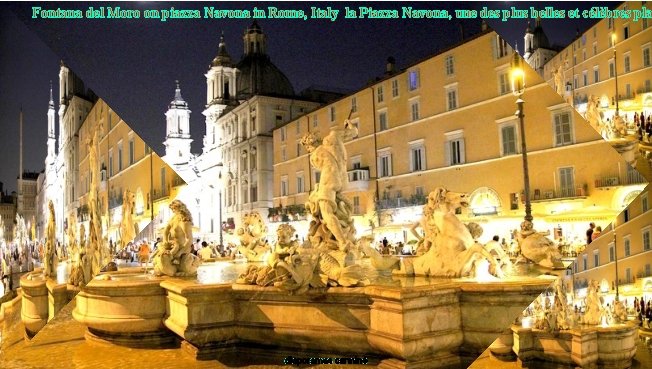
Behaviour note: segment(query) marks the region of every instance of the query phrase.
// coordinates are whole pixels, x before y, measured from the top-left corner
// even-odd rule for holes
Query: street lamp
[[[617,77],[618,79],[617,66],[616,44],[616,35],[614,31],[611,36],[613,53],[614,59],[614,65],[615,87],[615,98],[616,112],[616,116],[619,116],[619,105],[618,86],[618,82]]]
[[[616,235],[616,227],[617,223],[618,222],[614,221],[613,226],[614,231],[613,233],[614,249],[614,253],[615,267],[616,275],[615,279],[616,279],[615,283],[616,293],[616,301],[619,301],[619,295],[618,264],[617,250]]]
[[[530,191],[526,141],[524,125],[524,114],[523,110],[524,106],[524,100],[521,98],[524,92],[525,86],[525,72],[524,72],[522,59],[518,53],[514,51],[513,59],[511,65],[511,85],[513,94],[518,98],[516,102],[518,110],[515,114],[519,119],[520,129],[524,184],[525,208],[525,220],[531,222],[532,222],[533,218],[531,214]]]

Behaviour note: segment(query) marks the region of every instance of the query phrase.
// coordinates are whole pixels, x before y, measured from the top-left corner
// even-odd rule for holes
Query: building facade
[[[272,130],[315,108],[319,104],[296,96],[289,80],[271,61],[266,52],[267,48],[266,35],[255,20],[243,34],[244,54],[241,60],[235,64],[226,48],[226,42],[221,38],[217,54],[205,75],[207,83],[206,109],[201,113],[205,116],[206,133],[202,141],[202,153],[191,154],[190,112],[178,85],[173,99],[166,114],[166,155],[162,158],[188,182],[188,190],[180,193],[180,199],[186,203],[193,214],[193,219],[202,238],[217,241],[222,229],[229,232],[237,226],[245,213],[256,211],[266,217],[273,204],[273,150]]]
[[[652,113],[652,20],[643,18],[637,20],[611,17],[601,20],[580,35],[570,44],[543,65],[543,78],[553,85],[555,72],[562,68],[562,80],[565,86],[564,96],[581,113],[585,112],[588,99],[592,96],[597,97],[603,112],[605,121],[613,118],[617,104],[621,116],[625,116],[627,121],[633,121],[634,113],[644,112],[646,116]],[[628,1],[617,6],[618,10],[641,11],[644,1]]]
[[[349,181],[346,193],[353,207],[358,232],[386,236],[391,240],[406,242],[410,239],[408,228],[420,219],[422,206],[428,193],[438,186],[471,194],[470,212],[462,215],[465,220],[477,222],[485,227],[484,240],[498,235],[509,240],[511,230],[518,228],[524,213],[523,170],[519,121],[514,114],[516,98],[512,95],[508,75],[513,51],[495,32],[485,31],[463,43],[386,77],[349,96],[317,109],[274,130],[274,206],[271,221],[298,220],[299,235],[308,230],[303,205],[320,177],[309,164],[309,156],[298,142],[306,132],[316,132],[324,137],[332,127],[349,118],[359,129],[358,137],[347,144]],[[558,228],[569,242],[579,242],[585,226],[590,221],[605,225],[622,209],[627,194],[641,189],[646,181],[638,173],[629,169],[624,160],[567,104],[545,82],[534,70],[528,69],[526,73],[527,88],[523,94],[531,195],[536,228],[543,231]],[[617,183],[606,181],[613,177],[619,178]]]

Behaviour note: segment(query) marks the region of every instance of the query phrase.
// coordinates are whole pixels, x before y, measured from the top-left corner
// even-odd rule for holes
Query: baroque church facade
[[[273,130],[317,108],[319,104],[296,95],[290,81],[272,62],[267,52],[266,35],[255,20],[243,34],[243,56],[237,63],[228,53],[225,40],[221,37],[217,54],[205,74],[207,85],[206,105],[202,113],[205,117],[206,132],[202,142],[202,152],[198,154],[191,153],[190,111],[178,84],[173,99],[166,113],[165,161],[189,184],[178,198],[186,203],[193,214],[193,220],[205,239],[216,240],[220,231],[220,226],[227,230],[236,228],[244,214],[254,211],[259,212],[263,218],[267,219],[269,208],[273,208]]]

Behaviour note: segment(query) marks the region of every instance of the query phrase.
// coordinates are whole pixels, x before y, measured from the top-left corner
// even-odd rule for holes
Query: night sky
[[[460,22],[467,36],[480,31],[480,20],[386,19],[343,19],[344,7],[371,6],[376,9],[400,9],[402,5],[421,9],[447,9],[452,12],[456,8],[496,9],[513,6],[521,8],[553,6],[557,9],[583,9],[605,4],[613,8],[617,3],[562,2],[430,3],[426,2],[380,3],[313,2],[309,3],[238,2],[184,3],[161,2],[67,3],[42,2],[38,3],[4,3],[0,11],[0,179],[10,191],[15,190],[18,171],[18,121],[21,104],[24,112],[24,170],[42,171],[46,154],[47,107],[49,96],[49,80],[53,81],[54,99],[58,110],[58,72],[61,59],[99,96],[103,99],[147,142],[160,154],[164,154],[165,112],[174,95],[174,80],[180,80],[183,98],[190,104],[193,152],[200,152],[205,126],[202,112],[206,100],[206,83],[204,75],[216,54],[220,35],[223,30],[229,54],[237,63],[243,52],[242,33],[251,23],[252,19],[170,19],[165,22],[142,18],[144,9],[197,9],[203,12],[204,5],[224,9],[250,9],[274,6],[284,9],[304,9],[309,15],[311,6],[341,10],[337,20],[317,19],[258,19],[259,24],[267,36],[267,50],[273,63],[287,75],[297,93],[310,86],[318,86],[355,91],[374,78],[383,74],[387,57],[395,57],[398,68],[403,68],[460,41]],[[32,19],[32,5],[47,9],[80,9],[85,12],[88,7],[114,6],[141,10],[141,19]],[[575,36],[577,29],[583,30],[598,20],[557,20],[545,19],[542,23],[550,42],[566,46]],[[487,20],[488,24],[496,30],[512,45],[517,41],[521,51],[527,19],[509,21]]]

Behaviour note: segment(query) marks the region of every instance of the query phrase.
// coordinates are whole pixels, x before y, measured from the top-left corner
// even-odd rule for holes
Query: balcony
[[[393,209],[416,206],[421,206],[425,204],[428,199],[424,196],[418,195],[414,195],[409,198],[398,197],[396,198],[389,198],[381,199],[376,202],[376,206],[377,210]]]
[[[595,179],[595,188],[602,188],[628,185],[643,184],[647,183],[646,178],[637,171],[633,170],[628,170],[626,174],[621,176],[615,173],[610,175],[603,176]]]
[[[348,183],[344,191],[347,192],[360,191],[364,191],[368,190],[369,186],[369,180],[370,176],[368,167],[364,168],[359,168],[351,170],[347,172],[348,178]]]
[[[588,188],[586,184],[576,184],[572,187],[559,187],[555,189],[549,189],[545,190],[535,189],[531,192],[531,202],[544,201],[551,201],[569,199],[579,198],[583,198],[587,197]],[[523,193],[521,197],[522,201],[524,201],[525,197]]]

